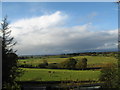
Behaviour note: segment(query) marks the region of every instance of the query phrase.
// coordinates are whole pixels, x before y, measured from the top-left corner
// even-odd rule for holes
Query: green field
[[[65,81],[69,80],[78,81],[93,80],[97,80],[96,81],[99,79],[100,71],[86,70],[70,70],[54,69],[34,69],[28,68],[24,68],[22,69],[26,71],[25,72],[23,76],[17,79],[19,81]]]
[[[74,70],[52,69],[45,69],[29,68],[21,68],[26,72],[18,79],[16,80],[21,81],[64,81],[71,80],[75,81],[79,80],[77,81],[93,80],[97,80],[99,79],[100,71],[101,70]],[[104,66],[108,63],[117,63],[117,59],[113,57],[96,56],[74,56],[76,57],[72,57],[78,60],[80,60],[82,58],[87,58],[88,62],[87,60],[87,67],[100,67]],[[21,65],[24,64],[28,64],[33,66],[37,66],[38,64],[43,63],[43,60],[48,60],[46,61],[50,64],[51,63],[60,63],[68,59],[68,58],[52,57],[45,57],[43,58],[34,58],[19,60],[19,62],[17,62]]]
[[[79,60],[82,58],[87,58],[88,61],[87,62],[89,67],[94,67],[92,66],[96,67],[99,67],[108,63],[117,63],[117,59],[113,57],[109,57],[97,56],[75,56],[74,58],[78,59]],[[64,58],[56,57],[52,58],[54,57],[50,58],[46,57],[47,58],[35,58],[29,59],[19,60],[19,64],[21,65],[22,64],[29,64],[35,66],[36,66],[41,63],[44,61],[42,60],[47,60],[48,63],[60,63],[66,60],[67,59],[69,58]]]

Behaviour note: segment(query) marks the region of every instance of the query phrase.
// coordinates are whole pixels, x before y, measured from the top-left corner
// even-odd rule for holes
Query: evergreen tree
[[[14,39],[14,38],[10,36],[11,32],[10,27],[9,29],[9,24],[7,20],[7,17],[5,17],[2,22],[1,25],[2,45],[2,89],[4,90],[6,89],[13,90],[17,88],[18,88],[18,86],[16,82],[16,80],[15,82],[17,76],[20,76],[21,72],[21,69],[19,69],[17,64],[18,58],[18,57],[13,49],[13,46],[17,43],[13,41]]]

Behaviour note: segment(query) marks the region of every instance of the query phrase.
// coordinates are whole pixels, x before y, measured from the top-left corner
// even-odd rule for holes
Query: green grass
[[[76,56],[78,57],[73,57],[76,58],[80,59],[83,58],[87,58],[88,60],[88,64],[92,64],[101,63],[103,64],[106,63],[110,62],[108,63],[113,63],[113,62],[117,63],[117,59],[113,57],[109,57],[97,56]]]
[[[88,63],[87,61],[88,65],[88,66],[92,67],[95,66],[93,67],[98,67],[104,65],[108,63],[117,63],[117,59],[113,57],[109,57],[97,56],[77,56],[73,58],[77,58],[79,61],[81,58],[85,58],[84,57],[88,59]],[[47,60],[49,64],[50,63],[60,63],[66,60],[67,59],[69,58],[63,58],[53,57],[55,58],[51,57],[53,58],[37,58],[29,59],[19,60],[19,64],[26,64],[24,63],[29,64],[35,66],[36,66],[41,63],[44,61],[42,60]]]
[[[39,58],[34,58],[36,59],[32,58],[34,59],[29,59],[19,60],[19,64],[23,64],[27,63],[25,64],[30,64],[34,66],[39,64],[43,62],[43,60],[47,60],[49,64],[50,63],[60,63],[66,60],[68,58],[45,58],[47,59]],[[24,62],[25,62],[26,63],[24,63]]]
[[[97,80],[99,79],[100,71],[86,70],[82,71],[84,70],[69,70],[53,69],[35,69],[27,68],[23,68],[23,70],[25,70],[24,76],[23,74],[20,78],[16,79],[19,81],[60,81],[64,80],[62,81],[68,80],[79,81],[83,80],[81,81],[86,80]],[[51,71],[53,73],[48,73]]]
[[[54,69],[38,69],[28,68],[24,68],[22,69],[26,71],[25,72],[24,75],[17,79],[20,81],[60,81],[71,80],[76,81],[76,80],[80,81],[89,80],[97,80],[99,79],[100,71],[86,70],[82,71],[84,70],[70,70]],[[100,67],[106,65],[108,63],[117,63],[117,59],[113,57],[109,57],[97,56],[74,56],[76,57],[72,57],[77,59],[80,60],[82,58],[87,58],[88,62],[86,63],[88,63],[88,67]],[[19,60],[19,64],[29,64],[35,66],[36,66],[41,63],[44,61],[42,60],[47,60],[49,64],[50,63],[60,63],[64,61],[69,58],[61,58],[57,56],[55,58],[54,56],[52,57],[36,58],[29,59]],[[50,70],[53,73],[49,73]]]
[[[100,67],[104,66],[109,63],[117,63],[117,59],[113,57],[109,57],[99,56],[76,56],[78,57],[73,57],[79,59],[80,60],[82,58],[87,58],[88,59],[87,64],[88,62],[88,67]]]

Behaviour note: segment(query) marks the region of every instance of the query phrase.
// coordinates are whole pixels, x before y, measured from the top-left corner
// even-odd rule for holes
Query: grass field
[[[77,57],[73,57],[79,60],[82,58],[87,58],[88,62],[87,61],[88,65],[88,66],[92,66],[99,67],[101,64],[101,66],[106,64],[109,63],[117,63],[117,59],[113,57],[109,57],[97,56],[75,56]],[[41,63],[44,61],[42,60],[47,60],[49,64],[50,63],[60,63],[66,60],[67,59],[69,58],[63,58],[53,57],[55,58],[51,57],[53,58],[35,58],[29,59],[19,60],[19,64],[29,64],[35,66],[36,66]]]
[[[84,70],[69,70],[53,69],[34,69],[28,68],[24,68],[22,69],[26,71],[25,72],[23,76],[17,79],[19,81],[64,81],[69,80],[78,81],[76,80],[80,81],[83,80],[81,81],[90,80],[97,80],[99,79],[100,71],[86,70],[82,71]]]
[[[93,80],[97,80],[99,79],[100,71],[101,70],[94,70],[96,71],[90,70],[74,70],[52,69],[46,69],[30,68],[21,68],[26,71],[25,72],[18,80],[21,81],[62,81],[71,80],[75,81],[79,80],[77,81]],[[75,59],[80,60],[82,58],[87,58],[88,62],[87,60],[88,67],[100,67],[106,65],[108,63],[117,63],[117,59],[113,57],[96,56],[76,56],[72,58],[77,58]],[[69,58],[52,57],[46,57],[42,58],[35,58],[27,59],[19,60],[19,62],[18,63],[22,65],[23,64],[29,64],[33,66],[37,66],[39,64],[43,62],[43,60],[47,60],[48,63],[60,63],[64,61]]]

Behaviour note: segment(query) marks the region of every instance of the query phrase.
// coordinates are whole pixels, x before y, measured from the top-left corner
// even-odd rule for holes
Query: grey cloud
[[[18,54],[56,54],[74,52],[80,52],[89,50],[90,51],[100,49],[112,49],[117,48],[117,30],[97,31],[93,31],[91,30],[92,26],[91,24],[87,24],[79,26],[66,27],[62,27],[62,22],[65,22],[67,17],[66,16],[68,15],[63,15],[62,12],[58,11],[50,15],[37,17],[35,18],[23,20],[21,20],[11,25],[13,30],[13,31],[12,35],[15,37],[18,42],[18,43],[15,48],[16,49],[18,50]],[[43,20],[47,20],[47,24],[45,21]],[[19,27],[21,28],[18,28]]]

